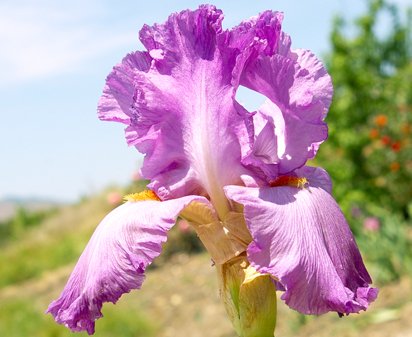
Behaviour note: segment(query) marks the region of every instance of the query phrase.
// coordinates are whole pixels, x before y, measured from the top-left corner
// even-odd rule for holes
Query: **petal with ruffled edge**
[[[260,55],[254,62],[250,62],[245,69],[241,79],[240,84],[265,95],[268,99],[259,110],[260,114],[266,116],[269,125],[274,129],[277,145],[277,160],[271,164],[278,164],[278,172],[283,175],[301,166],[309,159],[314,157],[320,144],[327,138],[327,126],[323,121],[330,105],[333,89],[330,77],[320,61],[308,50],[290,50],[290,37],[282,32],[276,52],[272,56]],[[258,151],[262,157],[261,150],[255,148],[261,145],[257,143],[249,150],[249,155],[254,156]],[[271,175],[272,177],[277,173],[275,169]],[[262,160],[262,165],[270,165]],[[244,160],[248,160],[246,155]]]
[[[178,199],[163,202],[157,201],[150,201],[128,202],[120,206],[108,214],[98,226],[80,258],[62,293],[58,299],[51,303],[47,311],[53,315],[58,323],[65,325],[74,331],[86,331],[90,334],[94,333],[95,320],[102,317],[101,309],[104,302],[116,302],[122,294],[141,287],[145,277],[144,273],[147,266],[160,254],[162,245],[167,240],[167,232],[174,224],[179,213],[193,201],[209,203],[205,198],[193,196],[189,196]]]
[[[370,302],[377,297],[377,289],[369,287],[371,280],[363,262],[351,232],[338,205],[329,193],[320,186],[323,182],[309,181],[309,188],[296,188],[288,186],[261,188],[251,188],[235,186],[229,186],[225,188],[228,197],[244,206],[245,219],[253,239],[247,250],[249,260],[252,266],[262,273],[269,273],[282,283],[286,291],[281,297],[290,307],[304,314],[320,314],[330,311],[347,314],[366,310]]]
[[[255,136],[250,149],[243,152],[242,163],[247,166],[253,168],[252,170],[256,176],[260,177],[260,179],[267,182],[276,178],[279,174],[279,169],[278,164],[280,160],[278,156],[278,148],[274,125],[272,118],[263,114],[258,110],[253,117],[254,132]]]
[[[127,55],[124,59],[122,64],[115,67],[113,73],[116,73],[116,76],[109,76],[110,82],[106,83],[103,92],[103,94],[99,101],[98,111],[100,120],[121,122],[125,124],[130,124],[130,120],[133,115],[133,111],[132,109],[135,95],[139,94],[135,90],[133,83],[134,83],[134,78],[141,72],[147,72],[150,68],[152,59],[148,52],[136,52]]]
[[[140,39],[148,51],[129,54],[113,71],[108,77],[104,93],[99,103],[99,115],[102,119],[124,122],[128,124],[126,135],[128,142],[146,155],[142,169],[143,176],[151,181],[150,186],[163,200],[190,194],[208,194],[220,214],[226,213],[227,207],[223,191],[223,185],[240,183],[240,176],[248,171],[240,163],[240,144],[249,141],[252,116],[240,105],[235,101],[236,86],[231,84],[237,82],[247,57],[239,57],[247,43],[230,40],[227,33],[221,30],[222,12],[211,6],[203,5],[196,11],[187,10],[177,14],[172,14],[164,24],[149,26],[145,25],[140,32]]]
[[[294,174],[299,177],[305,177],[309,183],[308,186],[309,190],[312,187],[316,187],[324,189],[327,192],[332,195],[332,182],[329,175],[326,170],[320,167],[304,166],[294,171]]]

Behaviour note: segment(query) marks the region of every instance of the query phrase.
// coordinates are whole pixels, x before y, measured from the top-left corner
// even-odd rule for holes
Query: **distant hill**
[[[16,197],[6,197],[1,199],[0,200],[0,221],[3,221],[13,217],[17,209],[21,207],[29,211],[35,211],[46,210],[58,206],[64,205],[64,203],[60,201],[53,200],[41,198],[30,197],[26,198]]]

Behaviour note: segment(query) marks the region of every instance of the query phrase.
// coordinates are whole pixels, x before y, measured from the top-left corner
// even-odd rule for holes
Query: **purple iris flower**
[[[122,294],[141,287],[146,267],[160,254],[168,232],[180,215],[192,224],[216,263],[223,264],[246,252],[248,262],[258,273],[270,275],[283,292],[282,298],[291,308],[306,314],[320,314],[330,311],[346,314],[364,311],[377,295],[377,289],[370,287],[371,279],[365,267],[352,234],[339,207],[331,195],[331,181],[324,169],[305,166],[306,161],[315,156],[320,144],[327,138],[327,126],[324,120],[330,104],[333,90],[331,80],[322,63],[309,50],[291,49],[291,38],[281,30],[282,13],[267,11],[229,30],[222,30],[223,13],[212,6],[204,5],[195,10],[172,14],[164,24],[146,25],[140,30],[140,39],[147,50],[129,53],[109,74],[98,108],[99,119],[125,123],[127,142],[146,156],[140,174],[150,181],[149,191],[129,196],[128,201],[108,214],[99,225],[78,262],[61,296],[49,306],[48,310],[58,322],[64,324],[74,331],[86,330],[91,335],[104,302],[116,302]],[[247,111],[235,98],[240,85],[265,95],[268,100],[256,111]]]

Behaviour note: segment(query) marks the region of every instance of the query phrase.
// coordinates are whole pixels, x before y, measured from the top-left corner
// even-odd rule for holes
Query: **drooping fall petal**
[[[147,266],[160,254],[162,244],[167,240],[167,232],[174,224],[179,213],[194,200],[208,203],[203,197],[189,196],[179,199],[163,202],[151,200],[125,203],[108,214],[98,226],[80,258],[65,287],[59,298],[49,305],[48,310],[55,318],[58,323],[64,324],[74,331],[86,331],[90,334],[94,333],[95,320],[102,316],[101,309],[104,302],[116,302],[122,294],[141,287],[144,280],[144,273]]]
[[[271,274],[283,285],[286,290],[282,297],[291,308],[306,314],[320,314],[330,311],[348,314],[365,310],[377,295],[377,289],[370,288],[371,279],[365,267],[351,232],[338,205],[326,190],[309,182],[309,188],[299,188],[287,186],[260,188],[253,188],[230,186],[225,189],[228,197],[244,206],[245,219],[253,239],[247,250],[249,262],[258,272]]]

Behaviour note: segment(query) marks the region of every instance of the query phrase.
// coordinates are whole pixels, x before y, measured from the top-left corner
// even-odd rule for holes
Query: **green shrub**
[[[411,265],[411,239],[407,234],[411,228],[411,217],[408,211],[409,204],[412,199],[412,92],[411,88],[412,68],[411,10],[406,17],[401,17],[398,7],[381,0],[368,0],[368,12],[351,23],[347,23],[339,16],[335,21],[331,36],[332,50],[327,57],[328,68],[334,83],[335,94],[327,120],[329,127],[329,139],[320,148],[316,163],[326,168],[331,175],[334,185],[333,192],[349,221],[367,260],[379,264],[377,274],[380,281],[385,282],[396,279],[403,273],[411,273],[411,268],[405,268],[405,263]],[[362,224],[364,219],[372,216],[378,217],[381,224],[379,232],[373,234],[365,232]],[[391,19],[391,25],[382,32],[380,24],[383,17]]]

